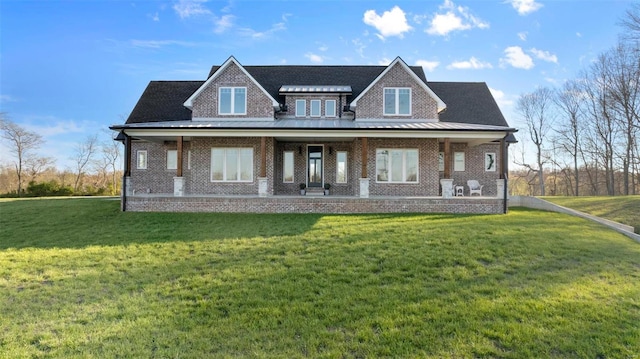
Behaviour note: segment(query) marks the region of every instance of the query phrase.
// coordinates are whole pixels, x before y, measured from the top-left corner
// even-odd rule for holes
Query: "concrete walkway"
[[[535,197],[525,196],[512,196],[509,200],[508,207],[518,206],[556,212],[568,214],[579,217],[591,220],[604,225],[614,230],[631,238],[640,243],[640,235],[634,233],[634,227],[626,225],[582,212],[555,204]]]

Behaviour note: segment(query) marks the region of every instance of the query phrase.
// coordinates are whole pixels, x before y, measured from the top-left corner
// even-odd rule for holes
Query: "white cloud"
[[[576,36],[580,38],[582,37],[582,34],[580,32],[576,32]]]
[[[130,45],[134,47],[143,48],[154,48],[156,49],[161,47],[174,45],[188,47],[197,45],[195,43],[175,40],[138,40],[134,39],[130,41]]]
[[[517,34],[520,39],[520,40],[525,41],[527,40],[528,32],[520,32]]]
[[[330,48],[326,45],[324,44],[322,45],[317,49],[322,52],[325,52]]]
[[[358,38],[355,39],[350,42],[352,43],[354,47],[356,52],[361,58],[365,58],[364,53],[365,48],[366,50],[367,45],[366,45]]]
[[[513,100],[510,100],[506,97],[504,92],[496,89],[490,88],[489,89],[497,103],[500,107],[508,106],[512,106],[514,102]]]
[[[158,12],[153,13],[155,14],[150,14],[148,15],[153,21],[158,22],[160,21],[159,14]]]
[[[0,95],[0,103],[16,102],[19,101],[15,98],[9,95]]]
[[[418,60],[417,60],[415,64],[422,67],[429,72],[431,72],[435,70],[439,65],[440,64],[438,61]]]
[[[304,56],[309,59],[312,63],[319,64],[323,63],[324,62],[324,58],[322,56],[308,52]]]
[[[180,18],[183,19],[199,15],[211,14],[211,11],[202,6],[207,0],[180,0],[172,6],[173,8]]]
[[[512,7],[521,15],[526,15],[530,13],[534,12],[540,9],[544,5],[538,3],[534,0],[510,0]]]
[[[529,51],[536,56],[536,58],[543,60],[543,61],[552,62],[557,64],[558,62],[557,56],[547,51],[539,50],[535,48],[533,48]]]
[[[392,61],[392,60],[387,58],[383,58],[378,61],[378,65],[384,66],[388,66]]]
[[[214,33],[219,34],[220,34],[233,27],[233,22],[236,16],[228,14],[224,15],[220,18],[215,19],[214,22],[215,26],[214,29]]]
[[[441,11],[446,11],[443,13],[437,13],[431,21],[429,28],[425,30],[428,34],[433,35],[445,36],[451,32],[467,30],[474,28],[484,29],[489,27],[490,24],[472,15],[468,7],[461,6],[457,6],[450,0],[445,0],[444,4],[439,7]]]
[[[384,40],[384,38],[392,36],[397,36],[401,38],[405,35],[403,34],[413,29],[408,25],[405,13],[400,7],[395,6],[389,11],[385,11],[381,16],[377,14],[375,10],[368,10],[364,13],[363,20],[365,24],[372,26],[379,31],[379,37]]]
[[[270,29],[263,31],[257,31],[250,28],[243,28],[239,30],[239,34],[242,36],[250,37],[254,39],[265,39],[270,37],[277,32],[282,31],[287,29],[287,28],[284,22],[278,22],[280,23],[273,24]]]
[[[482,62],[475,58],[476,57],[472,57],[467,61],[462,61],[454,62],[447,66],[447,69],[490,69],[494,66],[487,62]]]
[[[524,53],[522,49],[518,46],[512,46],[504,49],[505,57],[500,59],[501,65],[503,66],[508,65],[512,66],[516,68],[526,69],[530,69],[534,67],[533,59],[528,55]]]

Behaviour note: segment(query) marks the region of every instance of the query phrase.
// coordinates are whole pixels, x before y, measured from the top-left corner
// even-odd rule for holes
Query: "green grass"
[[[489,357],[516,358],[638,358],[640,343],[640,245],[626,237],[589,221],[556,213],[513,208],[508,215],[328,215],[296,214],[284,215],[145,213],[120,213],[118,201],[98,199],[0,201],[0,358],[125,358],[282,357],[370,358],[385,357],[457,358]]]
[[[607,197],[603,196],[585,197],[540,197],[546,200],[557,204],[563,206],[604,218],[635,227],[635,233],[640,233],[640,194],[633,196],[611,196]]]

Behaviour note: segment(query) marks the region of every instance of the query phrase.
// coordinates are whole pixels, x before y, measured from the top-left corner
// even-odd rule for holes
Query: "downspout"
[[[507,189],[508,181],[508,145],[506,141],[508,134],[502,139],[501,144],[502,159],[503,165],[502,163],[503,174],[502,174],[504,182],[503,187],[503,214],[508,214],[508,187]]]
[[[127,207],[127,179],[130,175],[130,160],[131,138],[123,132],[122,133],[125,137],[124,141],[125,151],[125,159],[123,175],[122,184],[122,211],[126,213]]]

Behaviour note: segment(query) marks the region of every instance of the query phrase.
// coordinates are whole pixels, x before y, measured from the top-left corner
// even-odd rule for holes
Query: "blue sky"
[[[244,65],[311,64],[386,65],[398,55],[410,65],[422,65],[430,81],[483,81],[490,87],[509,123],[515,127],[523,127],[513,109],[518,96],[541,86],[554,86],[577,76],[598,54],[614,45],[621,30],[617,24],[632,2],[628,1],[555,1],[521,0],[495,1],[294,1],[99,1],[23,1],[3,0],[0,4],[0,110],[15,122],[42,135],[46,141],[41,154],[56,157],[59,168],[71,167],[69,159],[76,143],[116,123],[123,123],[150,80],[205,80],[211,65],[221,65],[231,54]],[[7,162],[7,149],[0,147],[0,161]]]

